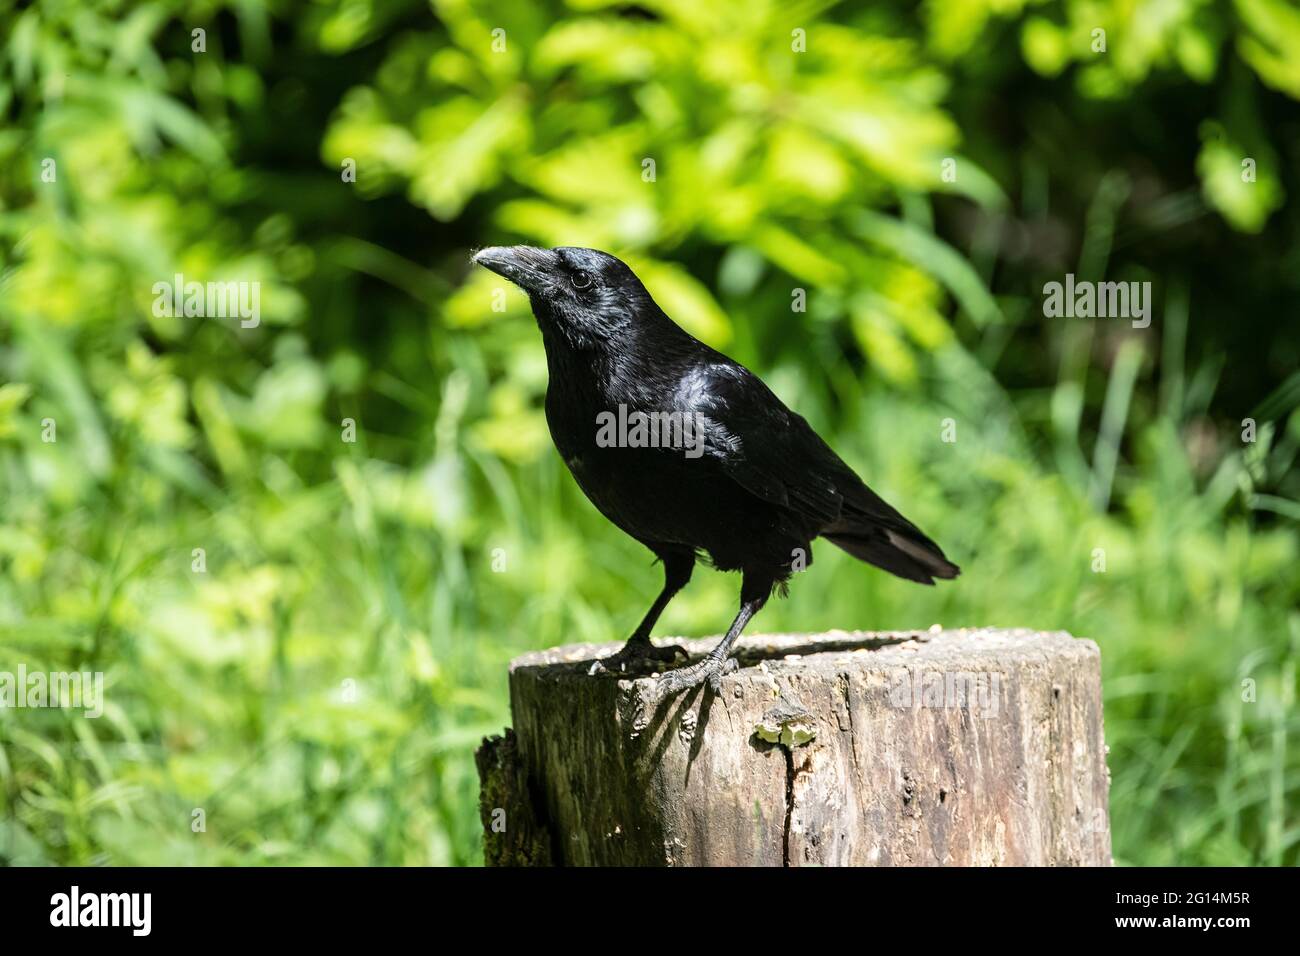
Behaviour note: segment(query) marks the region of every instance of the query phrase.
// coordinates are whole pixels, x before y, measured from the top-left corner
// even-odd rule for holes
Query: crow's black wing
[[[790,509],[814,523],[829,524],[840,516],[844,497],[833,476],[835,463],[847,469],[800,415],[789,410],[762,381],[742,366],[727,362],[718,362],[693,368],[683,377],[678,395],[679,406],[697,413],[704,423],[705,453],[718,462],[726,474],[752,494],[764,500]]]
[[[932,584],[932,577],[953,578],[960,572],[936,544],[864,484],[801,416],[787,408],[756,375],[728,359],[694,367],[679,380],[678,406],[698,413],[704,421],[705,453],[717,460],[725,473],[750,494],[793,511],[826,538],[852,555],[911,580]]]

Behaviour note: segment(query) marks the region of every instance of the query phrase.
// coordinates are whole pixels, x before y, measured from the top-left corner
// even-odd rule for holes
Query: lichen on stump
[[[615,646],[576,645],[524,655],[510,664],[513,737],[488,740],[479,754],[487,863],[497,865],[1109,865],[1110,849],[1098,647],[1061,632],[985,629],[922,632],[752,636],[737,646],[742,668],[724,678],[720,696],[703,687],[670,697],[660,693],[653,677],[590,676],[586,665]],[[704,654],[713,640],[685,642],[694,657]]]

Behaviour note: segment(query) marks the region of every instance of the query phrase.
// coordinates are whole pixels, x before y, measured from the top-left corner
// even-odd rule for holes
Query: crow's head
[[[614,338],[648,314],[658,311],[645,288],[629,267],[616,257],[597,250],[575,247],[560,247],[550,250],[526,246],[485,248],[476,254],[473,261],[504,277],[528,293],[536,317],[545,330],[549,326],[575,344],[593,344]]]

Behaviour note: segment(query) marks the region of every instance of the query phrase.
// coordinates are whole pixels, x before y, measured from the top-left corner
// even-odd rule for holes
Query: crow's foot
[[[589,675],[608,674],[621,674],[644,669],[650,665],[658,663],[671,664],[680,656],[684,661],[690,658],[685,648],[678,645],[657,646],[648,640],[629,640],[617,653],[593,662],[589,670]]]
[[[661,675],[658,680],[659,689],[666,694],[670,694],[697,686],[706,681],[715,694],[721,694],[721,677],[738,669],[740,664],[733,658],[719,659],[711,655],[696,663],[670,671]]]

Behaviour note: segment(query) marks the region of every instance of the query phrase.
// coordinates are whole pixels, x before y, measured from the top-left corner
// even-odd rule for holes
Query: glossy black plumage
[[[656,648],[649,640],[651,628],[674,593],[687,583],[696,555],[705,555],[716,568],[743,573],[741,611],[717,649],[698,664],[668,672],[662,680],[670,691],[708,680],[716,687],[727,669],[730,646],[775,587],[812,562],[811,541],[821,536],[854,556],[904,578],[926,584],[960,573],[935,543],[867,487],[799,415],[787,408],[755,374],[681,330],[655,303],[632,271],[616,257],[591,249],[485,248],[474,259],[526,290],[543,337],[549,370],[546,416],[555,445],[584,493],[609,520],[642,543],[665,562],[665,588],[625,648],[597,669],[620,669],[641,658],[665,659],[673,649]],[[616,413],[620,407],[644,413],[681,413],[699,426],[702,444],[673,447],[601,447],[598,424],[600,413]]]

